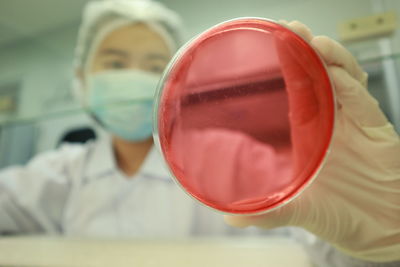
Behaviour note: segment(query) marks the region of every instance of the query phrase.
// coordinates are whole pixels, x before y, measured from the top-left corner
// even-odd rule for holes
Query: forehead
[[[142,23],[138,23],[134,24],[130,24],[116,29],[109,33],[103,40],[100,44],[98,51],[106,49],[115,49],[122,50],[133,53],[148,53],[148,52],[164,54],[165,55],[169,55],[170,53],[169,49],[165,41],[160,34],[147,25]]]

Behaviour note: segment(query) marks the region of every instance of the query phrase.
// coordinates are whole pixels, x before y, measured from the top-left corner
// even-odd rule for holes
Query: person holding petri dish
[[[82,103],[92,117],[110,133],[110,138],[83,145],[66,145],[57,150],[38,155],[25,166],[10,167],[0,172],[0,233],[5,234],[17,234],[40,233],[84,236],[142,237],[182,237],[200,233],[224,233],[231,230],[220,223],[219,216],[205,209],[197,214],[198,207],[173,183],[153,145],[151,134],[152,100],[161,73],[182,41],[181,24],[178,16],[158,2],[139,0],[97,1],[89,3],[85,10],[76,48],[76,77],[75,90]],[[365,77],[349,53],[328,38],[312,38],[308,30],[298,23],[291,23],[287,25],[315,45],[332,71],[331,75],[339,93],[343,92],[343,109],[370,129],[369,133],[374,139],[365,140],[365,149],[379,149],[384,168],[369,169],[374,176],[384,175],[392,186],[391,193],[395,196],[399,178],[390,178],[400,173],[394,160],[399,153],[392,144],[398,142],[397,137],[361,84],[365,83]],[[315,231],[313,227],[328,224],[320,219],[332,217],[303,218],[304,224],[291,223],[290,219],[301,218],[300,214],[309,214],[300,207],[291,206],[282,212],[254,218],[237,217],[225,219],[231,224],[237,226],[256,225],[271,228],[276,226],[297,225],[307,229],[335,245],[337,240],[330,239],[324,231]],[[318,256],[329,262],[347,262],[349,266],[362,266],[364,258],[354,253],[347,253],[355,257],[348,257],[325,244],[325,251]],[[376,257],[390,253],[390,243],[394,246],[395,238],[385,239],[391,235],[377,231],[382,237],[380,244],[369,243],[371,251],[375,248]],[[342,150],[338,149],[333,165],[354,159],[347,152],[348,144],[341,142]],[[346,89],[358,89],[363,98],[346,97]],[[386,224],[398,225],[398,218],[385,216]],[[363,222],[365,210],[359,209],[352,214]],[[339,183],[340,188],[332,188],[345,194],[353,191]],[[391,201],[381,197],[377,202],[395,208]],[[397,266],[383,263],[374,264],[375,259],[367,257],[371,262],[369,266]],[[201,229],[200,221],[208,222],[207,229]],[[338,169],[341,177],[346,177],[346,169]],[[357,160],[358,166],[362,167],[369,161]],[[359,134],[361,128],[353,127],[350,131]],[[376,184],[376,188],[385,192],[386,187]],[[295,237],[300,232],[296,230],[288,232]],[[367,197],[362,199],[368,205],[371,198]],[[391,260],[399,260],[395,251]],[[377,236],[363,235],[376,241]],[[360,245],[364,240],[357,235]],[[347,240],[355,245],[358,240]],[[350,239],[349,234],[340,236]],[[355,247],[349,246],[345,253]],[[331,209],[324,209],[328,215]],[[316,252],[323,246],[316,246]],[[379,231],[379,221],[375,222]],[[376,168],[380,162],[370,168]],[[381,146],[381,139],[386,145]],[[365,228],[367,234],[371,229]],[[353,108],[347,109],[350,104]]]

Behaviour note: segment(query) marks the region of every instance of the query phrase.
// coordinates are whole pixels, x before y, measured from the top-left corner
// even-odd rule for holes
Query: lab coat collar
[[[94,178],[113,172],[117,171],[117,166],[116,164],[112,146],[111,139],[108,135],[104,137],[102,137],[89,145],[88,158],[88,162],[86,172],[86,178],[90,180],[90,179]]]
[[[102,138],[91,144],[92,146],[90,150],[86,174],[86,177],[90,179],[113,173],[120,173],[116,162],[115,155],[113,150],[111,137],[107,136]],[[136,175],[142,175],[165,179],[170,179],[170,175],[164,163],[161,155],[157,150],[153,145]]]

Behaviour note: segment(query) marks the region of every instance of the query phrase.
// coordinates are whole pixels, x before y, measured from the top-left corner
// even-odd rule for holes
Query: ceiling
[[[66,27],[72,25],[77,25],[80,20],[83,8],[89,0],[0,0],[0,46],[9,45],[27,38],[33,38],[38,35]],[[176,7],[187,4],[187,1],[195,1],[193,0],[158,0]],[[279,5],[301,1],[304,2],[308,0],[279,0]],[[254,2],[268,2],[267,6],[278,5],[274,0],[258,0]],[[235,0],[238,2],[243,2],[240,0]],[[212,2],[215,0],[207,0]]]
[[[20,40],[36,36],[40,34],[52,31],[69,25],[74,24],[80,20],[82,9],[87,1],[88,0],[67,0],[69,1],[59,0],[0,0],[0,46],[9,45]]]

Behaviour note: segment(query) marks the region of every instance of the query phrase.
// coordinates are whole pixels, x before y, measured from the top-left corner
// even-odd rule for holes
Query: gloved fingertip
[[[311,43],[315,49],[316,49],[323,58],[325,61],[332,62],[331,57],[335,55],[332,55],[333,47],[335,44],[333,41],[333,40],[326,36],[315,36],[311,41]]]
[[[358,81],[351,76],[347,71],[340,67],[336,66],[330,66],[328,70],[333,82],[338,102],[342,105],[342,110],[345,110],[349,117],[350,117],[359,125],[363,127],[379,127],[387,124],[387,119],[379,107],[378,101],[370,95],[366,88]]]
[[[299,35],[308,42],[309,42],[313,39],[313,35],[309,27],[308,27],[304,24],[303,23],[296,20],[294,21],[292,21],[287,24],[289,27],[291,29]]]
[[[282,25],[287,26],[287,25],[289,22],[288,21],[283,19],[279,19],[277,22]]]

